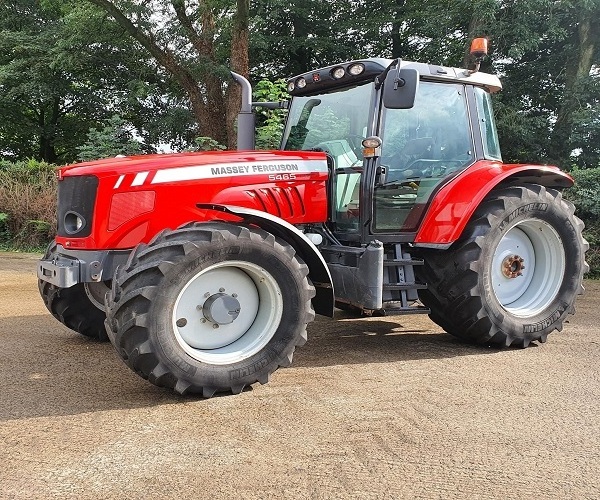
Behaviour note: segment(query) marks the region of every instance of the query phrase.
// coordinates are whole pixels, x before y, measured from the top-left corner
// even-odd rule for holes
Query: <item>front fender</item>
[[[276,236],[286,241],[293,246],[309,268],[309,276],[316,289],[316,296],[311,300],[316,313],[327,316],[333,317],[335,300],[332,278],[326,263],[316,246],[298,229],[284,220],[271,214],[253,209],[238,206],[211,204],[198,204],[197,208],[214,210],[239,217],[245,221],[256,225]]]
[[[559,189],[570,187],[574,184],[573,177],[553,166],[506,164],[485,160],[477,162],[440,189],[435,196],[428,209],[414,241],[415,246],[438,248],[447,248],[460,237],[465,226],[483,199],[499,184],[536,184]]]

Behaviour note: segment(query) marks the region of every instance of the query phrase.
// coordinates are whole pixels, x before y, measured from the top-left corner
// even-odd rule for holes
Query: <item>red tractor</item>
[[[58,171],[58,236],[38,265],[39,290],[49,311],[67,327],[91,338],[109,339],[128,366],[151,383],[185,393],[239,392],[257,381],[264,384],[278,367],[290,365],[295,348],[306,341],[306,327],[316,313],[332,317],[335,306],[367,314],[388,315],[426,313],[448,333],[472,343],[524,347],[561,328],[582,288],[587,243],[572,204],[562,198],[561,191],[574,183],[569,175],[552,166],[503,164],[489,95],[502,87],[497,77],[477,71],[373,57],[321,68],[288,80],[289,102],[279,104],[289,110],[280,151],[253,151],[254,132],[250,84],[237,74],[233,77],[244,87],[238,151],[190,153],[114,158],[62,167]]]

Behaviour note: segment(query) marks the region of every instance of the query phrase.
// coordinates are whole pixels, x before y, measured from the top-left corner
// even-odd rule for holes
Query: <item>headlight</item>
[[[287,88],[288,92],[292,92],[295,88],[295,86],[294,82],[289,82],[287,86]]]
[[[331,73],[334,79],[340,79],[345,75],[345,71],[343,67],[336,67],[338,68],[334,68]]]
[[[64,225],[65,231],[69,234],[75,234],[79,232],[85,225],[85,219],[79,214],[75,212],[70,211],[65,214],[64,221]]]
[[[363,64],[354,64],[349,67],[348,71],[351,75],[355,76],[359,75],[363,72],[365,68]]]
[[[305,87],[306,87],[306,81],[303,77],[297,79],[296,84],[297,88],[302,89]]]

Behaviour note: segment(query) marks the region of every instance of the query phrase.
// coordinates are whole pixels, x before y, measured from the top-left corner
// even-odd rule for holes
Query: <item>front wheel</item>
[[[101,341],[107,341],[108,338],[104,324],[106,316],[103,301],[104,296],[109,289],[108,282],[90,283],[80,283],[68,288],[60,288],[42,280],[38,280],[38,289],[48,311],[59,321],[70,329],[87,337]],[[56,246],[51,244],[44,255],[44,259],[50,258],[55,254]]]
[[[424,251],[425,266],[419,272],[419,278],[428,283],[428,289],[421,291],[420,298],[431,310],[430,317],[449,333],[468,341],[508,346],[513,345],[526,347],[533,341],[545,341],[548,334],[555,330],[560,331],[568,314],[573,314],[576,296],[583,291],[582,283],[583,275],[587,270],[585,255],[588,245],[582,236],[583,222],[574,215],[574,206],[562,198],[560,192],[537,185],[527,185],[522,187],[508,187],[495,191],[483,201],[466,227],[460,239],[446,252]]]
[[[161,233],[150,244],[139,246],[132,254],[126,266],[118,271],[107,301],[108,310],[107,327],[110,337],[118,352],[132,370],[156,385],[171,388],[180,393],[201,393],[207,398],[220,391],[240,392],[244,387],[256,382],[266,383],[276,368],[290,365],[295,347],[306,342],[306,326],[314,317],[311,302],[315,290],[307,280],[308,269],[290,245],[257,228],[225,223],[197,223]]]

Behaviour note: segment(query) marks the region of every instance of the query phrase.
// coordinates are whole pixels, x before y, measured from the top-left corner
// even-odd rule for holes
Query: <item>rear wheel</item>
[[[266,383],[270,375],[280,366],[289,366],[296,346],[302,345],[306,340],[306,325],[315,318],[311,303],[314,291],[307,278],[308,268],[295,253],[291,246],[260,229],[224,223],[202,223],[188,225],[177,230],[162,232],[150,244],[139,246],[132,254],[126,266],[118,270],[108,301],[107,327],[112,341],[120,355],[132,370],[156,385],[171,388],[180,393],[201,393],[207,398],[220,391],[239,392],[254,382]]]
[[[449,333],[468,341],[509,346],[514,345],[526,347],[533,341],[545,341],[548,334],[554,330],[561,330],[567,315],[574,313],[575,297],[583,291],[582,282],[583,274],[587,269],[584,256],[589,244],[582,237],[583,222],[574,216],[574,205],[562,199],[560,192],[537,185],[527,185],[523,187],[509,187],[495,191],[483,201],[467,226],[461,238],[447,251],[424,251],[425,266],[418,271],[420,279],[428,282],[428,289],[420,292],[421,301],[431,309],[431,318]]]
[[[83,335],[101,341],[107,341],[108,339],[104,324],[106,316],[102,300],[109,287],[106,282],[84,284],[80,283],[68,288],[60,288],[42,280],[38,280],[39,291],[49,312],[59,321],[70,329]],[[43,259],[51,258],[55,251],[55,244],[50,244]]]

